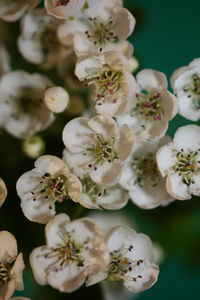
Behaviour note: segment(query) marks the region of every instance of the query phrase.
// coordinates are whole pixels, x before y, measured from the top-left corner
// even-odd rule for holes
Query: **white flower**
[[[17,249],[17,243],[15,237],[10,233],[6,231],[0,231],[0,299],[3,300],[9,300],[15,290],[23,290],[24,288],[23,283],[22,272],[24,268],[24,264],[21,252],[17,257],[18,250]]]
[[[21,23],[21,30],[22,32],[18,39],[18,46],[19,50],[25,59],[30,62],[34,64],[40,65],[43,69],[49,69],[53,67],[57,62],[61,46],[57,38],[57,28],[60,23],[58,20],[46,14],[45,9],[35,9],[24,16]]]
[[[57,202],[61,203],[69,198],[76,202],[79,200],[79,196],[81,191],[81,184],[75,176],[69,172],[67,165],[60,159],[54,156],[46,155],[42,156],[36,160],[34,169],[24,174],[18,179],[17,184],[17,192],[21,200],[21,206],[24,213],[27,218],[32,221],[42,223],[47,223],[55,214],[55,203]]]
[[[142,141],[152,139],[163,137],[167,130],[168,126],[168,122],[176,115],[178,108],[178,101],[167,89],[167,80],[164,74],[150,69],[145,69],[137,74],[136,78],[138,87],[136,93],[132,99],[130,107],[126,113],[122,115],[117,117],[117,121],[120,125],[124,124],[128,124],[132,129],[138,138]]]
[[[166,191],[166,180],[162,178],[157,166],[156,159],[156,151],[162,146],[167,143],[171,141],[171,140],[168,136],[164,136],[158,143],[149,143],[151,142],[138,143],[136,144],[134,152],[132,156],[129,160],[125,165],[119,182],[122,186],[124,188],[128,190],[130,198],[135,204],[144,209],[151,209],[156,207],[160,205],[164,206],[168,204],[174,200]]]
[[[54,119],[53,114],[48,110],[43,102],[43,96],[45,91],[47,87],[52,85],[51,81],[46,77],[39,74],[29,74],[23,71],[14,71],[4,75],[1,79],[0,84],[0,115],[1,125],[8,132],[18,138],[22,138],[23,139],[28,137],[39,131],[46,129],[50,125]]]
[[[89,175],[94,182],[101,185],[112,186],[118,182],[122,171],[124,162],[131,154],[134,143],[134,137],[127,124],[118,129],[116,122],[112,118],[98,115],[90,119],[88,119],[83,117],[75,118],[66,125],[63,131],[63,142],[67,148],[64,151],[64,159],[75,174],[81,178]]]
[[[45,149],[45,143],[43,139],[39,135],[35,135],[25,139],[22,143],[22,148],[24,153],[29,157],[33,159],[35,159],[37,158],[44,153]]]
[[[47,246],[40,247],[33,250],[30,256],[30,261],[36,281],[42,285],[48,284],[62,292],[69,293],[74,291],[83,285],[87,277],[95,272],[97,272],[106,266],[108,260],[108,256],[103,233],[99,227],[91,220],[87,218],[78,219],[71,222],[68,216],[64,214],[59,214],[51,221],[46,226],[45,230],[47,242]]]
[[[5,184],[2,178],[0,178],[0,207],[2,206],[7,196],[7,189]]]
[[[99,185],[92,181],[90,177],[86,177],[81,180],[82,186],[82,191],[80,197],[80,204],[87,208],[92,209],[101,209],[101,208],[110,210],[119,209],[120,209],[126,205],[128,201],[129,197],[127,192],[122,189],[118,186],[110,187]]]
[[[93,98],[96,103],[96,109],[97,113],[107,115],[114,116],[118,116],[126,110],[129,103],[130,98],[132,98],[136,90],[136,85],[135,80],[129,70],[128,60],[121,54],[114,51],[110,51],[98,56],[84,56],[78,59],[75,70],[75,73],[80,81],[85,81],[87,85],[92,85],[93,91]]]
[[[69,104],[69,95],[67,91],[63,88],[58,86],[48,88],[45,92],[44,99],[44,101],[47,107],[51,112],[56,113],[60,113],[64,111],[67,107]]]
[[[55,17],[60,18],[65,18],[63,19],[72,18],[76,16],[76,15],[81,13],[81,11],[87,8],[87,0],[45,0],[45,7],[47,11],[47,13]]]
[[[1,0],[0,7],[0,19],[2,19],[6,21],[13,22],[21,18],[25,11],[33,8],[39,4],[40,0],[25,0],[27,1],[21,0]]]
[[[102,14],[97,15],[99,16],[91,16],[85,15],[73,20],[66,21],[65,23],[60,25],[58,31],[58,35],[61,42],[65,45],[70,45],[71,41],[73,40],[74,51],[78,57],[88,54],[97,54],[106,52],[111,50],[120,52],[129,58],[133,52],[133,46],[128,42],[124,40],[131,35],[134,29],[135,23],[135,19],[127,9],[118,6],[113,9],[108,15]]]
[[[116,281],[123,280],[125,287],[132,292],[136,293],[149,288],[157,281],[159,270],[158,266],[153,263],[153,259],[154,259],[152,243],[148,236],[141,234],[137,234],[135,230],[125,226],[118,226],[111,229],[107,235],[106,239],[107,245],[108,250],[110,255],[110,262],[105,270],[93,275],[89,277],[87,285],[91,285],[96,283],[105,279],[108,281]]]
[[[167,175],[166,187],[169,194],[173,197],[179,200],[183,200],[190,199],[192,194],[196,196],[200,196],[200,127],[196,125],[188,125],[179,128],[176,132],[172,143],[169,143],[158,150],[157,155],[157,161],[158,167],[163,177]]]
[[[174,91],[178,98],[179,102],[179,113],[184,117],[189,120],[196,121],[200,119],[200,58],[194,60],[187,66],[182,67],[178,69],[172,74],[171,79],[171,85]]]

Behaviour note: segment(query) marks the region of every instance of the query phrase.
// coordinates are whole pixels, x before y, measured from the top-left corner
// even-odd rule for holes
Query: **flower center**
[[[117,153],[115,149],[114,148],[115,143],[115,139],[113,136],[111,139],[107,140],[105,140],[103,136],[100,134],[92,133],[91,136],[93,139],[93,143],[90,148],[89,146],[83,154],[83,156],[88,155],[93,156],[93,162],[88,165],[90,168],[94,166],[95,171],[97,169],[97,165],[101,163],[108,162],[110,163],[116,159],[118,159]]]
[[[12,113],[12,117],[16,119],[18,119],[20,115],[27,115],[25,114],[32,115],[38,115],[38,112],[43,104],[43,100],[42,99],[38,93],[38,91],[36,91],[30,87],[29,86],[25,86],[20,89],[18,96],[14,96],[10,95],[7,102],[8,105],[12,105],[14,107],[14,111]]]
[[[156,187],[158,184],[159,171],[157,165],[156,161],[155,156],[153,153],[149,153],[143,157],[138,158],[134,158],[132,161],[132,166],[134,171],[136,175],[136,179],[134,183],[134,184],[138,184],[141,186],[145,185],[144,184],[144,182],[148,182],[153,186],[151,187]]]
[[[121,280],[136,281],[142,278],[141,274],[136,276],[138,277],[132,277],[130,274],[136,266],[138,266],[143,263],[143,260],[134,260],[134,261],[129,258],[126,257],[126,255],[130,250],[130,253],[133,249],[133,245],[130,245],[128,249],[122,249],[114,251],[110,253],[110,263],[109,263],[107,271],[108,271],[108,275],[106,280],[111,281],[117,281]]]
[[[161,94],[159,93],[149,94],[149,93],[145,91],[141,91],[143,92],[136,94],[136,99],[137,103],[135,107],[132,109],[131,114],[133,116],[138,114],[145,118],[147,121],[158,120],[162,120],[163,116],[163,112],[161,106]]]
[[[99,18],[95,18],[89,18],[90,28],[89,30],[85,32],[86,35],[89,40],[97,47],[98,47],[100,52],[102,52],[102,47],[109,43],[113,43],[117,41],[117,37],[114,31],[113,32],[114,23],[112,17],[109,17],[108,21],[106,22],[103,21]]]
[[[182,176],[182,180],[184,184],[190,185],[191,183],[194,184],[194,180],[192,179],[193,175],[197,175],[200,171],[200,160],[198,160],[200,149],[197,151],[191,151],[186,153],[182,148],[181,151],[176,154],[177,160],[176,164],[172,167],[172,170],[177,173],[180,175],[178,176]]]
[[[55,270],[53,271],[58,271],[63,269],[63,267],[64,267],[70,263],[74,263],[79,267],[84,267],[84,260],[82,256],[83,249],[87,250],[88,248],[89,238],[88,238],[82,243],[77,242],[74,238],[73,240],[73,235],[75,232],[75,228],[70,231],[66,231],[66,229],[62,228],[57,234],[59,235],[62,241],[62,243],[58,244],[53,248],[45,249],[45,253],[44,253],[38,256],[42,256],[46,259],[50,259],[55,258],[55,260],[48,268]],[[46,250],[48,251],[47,253]]]
[[[54,252],[58,259],[60,263],[60,266],[62,266],[66,265],[71,262],[76,262],[78,266],[83,266],[84,264],[83,260],[81,256],[82,249],[84,248],[82,244],[78,243],[74,240],[72,238],[70,234],[70,233],[66,234],[65,235],[65,241],[63,244],[59,244],[54,248]]]
[[[69,197],[66,185],[67,178],[63,175],[55,176],[51,175],[47,172],[42,178],[38,189],[31,192],[33,196],[33,201],[37,201],[37,198],[41,199],[42,198],[47,201],[50,202],[49,209],[52,209],[52,205],[50,204],[54,204],[56,202],[62,202]]]
[[[114,71],[109,65],[105,64],[101,70],[96,75],[86,79],[87,83],[86,85],[95,84],[96,91],[97,97],[97,101],[100,100],[106,96],[112,96],[113,94],[113,102],[115,97],[114,98],[115,93],[119,91],[121,87],[121,82],[123,77],[122,72],[118,71]]]
[[[97,199],[101,197],[106,194],[106,189],[103,187],[99,185],[98,185],[92,181],[88,176],[87,178],[85,178],[81,181],[82,183],[82,189],[83,193],[87,193],[90,197],[95,204],[97,200]]]
[[[60,44],[57,37],[57,25],[55,22],[51,21],[48,23],[43,24],[43,21],[40,21],[40,25],[37,31],[34,32],[32,38],[37,44],[38,42],[40,46],[43,53],[46,55],[50,52],[53,52],[57,50],[60,46]]]
[[[0,286],[1,286],[9,281],[8,271],[7,270],[3,263],[0,262]]]

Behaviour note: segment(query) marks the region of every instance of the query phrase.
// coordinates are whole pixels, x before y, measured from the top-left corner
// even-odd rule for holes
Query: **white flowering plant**
[[[181,67],[176,63],[166,76],[161,66],[144,63],[137,47],[137,29],[142,18],[135,5],[118,0],[0,0],[0,172],[0,300],[61,299],[94,298],[107,300],[114,299],[125,300],[143,297],[142,291],[159,289],[159,277],[163,281],[164,267],[161,263],[173,253],[181,252],[184,243],[186,258],[194,257],[196,267],[200,257],[195,252],[199,243],[199,223],[194,221],[199,217],[200,174],[200,58],[191,56],[190,62],[184,60]],[[144,55],[151,52],[145,49]]]

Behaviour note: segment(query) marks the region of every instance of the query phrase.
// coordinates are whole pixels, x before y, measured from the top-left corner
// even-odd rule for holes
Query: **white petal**
[[[194,151],[199,149],[200,147],[200,127],[197,125],[187,125],[179,128],[176,132],[174,137],[174,141],[176,144],[179,150],[182,148],[185,150]]]
[[[82,271],[75,263],[71,263],[62,269],[57,271],[52,271],[48,273],[48,277],[47,278],[48,282],[52,287],[57,289],[61,292],[70,293],[76,290],[82,286],[85,280],[85,277],[84,270]]]
[[[176,156],[176,150],[174,154],[175,147],[174,143],[169,143],[159,149],[156,155],[156,157],[158,168],[161,173],[161,174],[163,177],[167,175],[169,172],[170,168],[174,166],[175,165],[177,161]]]
[[[89,120],[88,124],[89,126],[95,133],[100,134],[106,139],[109,139],[113,137],[117,137],[119,135],[119,131],[116,122],[110,117],[98,115]]]
[[[105,196],[101,197],[98,200],[99,205],[105,209],[113,210],[122,208],[127,204],[129,197],[127,192],[121,189],[118,189],[114,187],[106,190],[106,192]]]
[[[141,90],[145,90],[160,89],[160,88],[167,89],[167,79],[164,73],[152,70],[153,69],[144,69],[137,74],[136,79],[139,86]]]
[[[171,175],[168,175],[166,185],[167,190],[170,195],[176,199],[181,200],[186,200],[191,198],[191,194],[190,193],[187,185],[182,181],[182,177],[180,176],[176,173],[175,173]]]
[[[13,277],[15,281],[15,286],[16,290],[22,290],[24,289],[23,278],[23,274],[22,274],[25,267],[22,254],[21,252],[17,257],[15,262],[10,272],[11,276],[11,278]]]
[[[172,200],[171,196],[167,193],[166,188],[166,183],[165,179],[160,179],[157,186],[155,187],[147,183],[145,183],[142,187],[136,184],[133,189],[129,192],[130,197],[135,204],[140,207],[144,209],[152,209],[162,204],[163,202],[166,205],[172,201]]]
[[[85,150],[93,139],[92,139],[91,135],[93,132],[90,127],[88,123],[89,119],[81,117],[74,119],[67,123],[63,131],[63,141],[65,145],[71,152],[76,153],[84,152]]]
[[[120,160],[123,161],[127,159],[131,154],[132,153],[135,141],[135,139],[133,133],[130,128],[126,125],[123,125],[120,129],[120,137],[118,141],[117,149],[117,153]]]
[[[113,12],[114,18],[114,29],[119,39],[125,39],[132,34],[133,31],[136,23],[136,21],[132,14],[125,8],[121,7],[116,7]]]
[[[183,73],[189,69],[191,69],[187,66],[183,66],[185,67],[181,67],[175,70],[172,74],[170,78],[170,82],[173,90],[175,89],[175,82],[178,77]]]
[[[82,81],[91,76],[95,76],[101,69],[103,64],[102,63],[100,57],[92,56],[82,56],[84,57],[80,57],[77,61],[75,69],[75,75],[80,79],[78,80]]]
[[[95,170],[91,171],[90,176],[92,180],[98,184],[108,186],[112,186],[116,184],[119,180],[123,167],[120,162],[114,162],[108,163],[110,162],[104,162],[103,164],[99,165],[98,164],[97,170]]]
[[[142,278],[138,278],[136,281],[132,281],[128,280],[124,281],[124,286],[129,290],[134,293],[137,293],[147,289],[151,287],[157,280],[159,272],[159,269],[157,265],[149,263],[150,262],[146,262],[141,265],[142,266],[137,266],[134,270],[134,271],[133,275],[136,279],[138,275],[142,276]],[[130,277],[130,272],[129,275]]]
[[[69,216],[63,213],[64,214],[59,214],[55,216],[53,220],[52,220],[46,225],[45,229],[45,233],[48,247],[53,247],[62,242],[61,235],[60,237],[59,233],[70,221],[70,220]]]
[[[7,189],[5,184],[2,178],[0,178],[0,207],[1,207],[5,200],[7,196]]]
[[[83,153],[73,153],[65,149],[63,152],[63,159],[67,164],[72,172],[77,176],[81,178],[87,175],[91,172],[91,170],[89,166],[93,161],[93,157],[89,155],[83,155]]]
[[[43,246],[41,247],[36,248],[31,252],[30,257],[30,264],[36,281],[41,285],[45,285],[48,283],[47,280],[48,268],[56,262],[56,257],[51,257],[47,255],[52,251],[48,248],[49,247]]]
[[[12,234],[7,231],[0,231],[0,261],[3,263],[10,263],[14,261],[17,255],[17,243],[15,238]]]
[[[177,92],[177,96],[179,101],[179,114],[183,116],[185,118],[189,120],[191,120],[195,122],[199,120],[200,118],[200,109],[197,108],[199,107],[195,107],[195,102],[193,100],[193,95],[192,97],[188,97],[188,93],[183,91],[184,90],[181,90]]]

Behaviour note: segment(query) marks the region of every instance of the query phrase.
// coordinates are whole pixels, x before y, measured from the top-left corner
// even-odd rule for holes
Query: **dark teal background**
[[[151,211],[145,211],[138,208],[131,203],[122,211],[133,219],[140,231],[150,235],[153,241],[159,242],[165,250],[165,260],[160,267],[160,273],[158,282],[151,289],[141,293],[136,298],[140,300],[200,300],[200,201],[197,197],[188,201],[177,201],[166,208],[158,208]],[[177,0],[125,0],[125,7],[129,8],[137,20],[135,31],[130,39],[135,48],[135,54],[140,63],[140,69],[151,68],[164,72],[169,78],[171,73],[177,68],[188,64],[191,60],[200,56],[200,1],[196,0],[185,1]],[[1,174],[8,186],[9,195],[0,212],[0,230],[9,230],[15,235],[18,241],[20,251],[24,253],[26,268],[24,274],[25,288],[24,292],[15,295],[23,295],[37,300],[80,299],[94,300],[102,299],[101,291],[97,285],[90,288],[83,288],[70,295],[62,294],[48,287],[40,287],[34,280],[29,266],[28,257],[30,252],[33,248],[44,244],[44,226],[27,221],[21,211],[20,202],[16,195],[15,187],[16,179],[24,172],[33,168],[33,161],[25,157],[21,150],[21,142],[3,133],[0,137]],[[66,122],[66,117],[60,116],[54,125],[42,134],[47,144],[46,153],[61,156],[63,146],[61,138],[62,129]],[[14,68],[38,71],[35,66],[25,63],[18,53],[15,45],[9,49],[16,59],[11,60]],[[178,127],[190,122],[178,116],[170,123],[169,134],[173,135]],[[58,211],[65,211],[73,218],[79,215],[79,212],[73,213],[76,208],[74,204],[67,204],[63,207],[58,207]],[[9,26],[16,35],[20,31],[17,23]],[[50,77],[54,78],[53,72]]]

